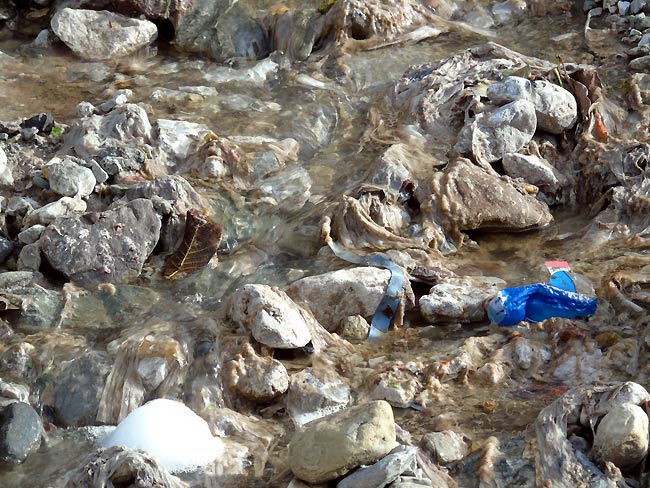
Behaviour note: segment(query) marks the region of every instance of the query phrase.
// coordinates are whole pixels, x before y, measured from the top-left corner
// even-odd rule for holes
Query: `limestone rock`
[[[100,11],[64,8],[55,14],[51,21],[52,30],[69,48],[82,58],[92,60],[99,60],[110,59],[129,55],[134,53],[155,40],[158,34],[156,25],[146,20],[134,19],[107,11]]]
[[[362,341],[368,338],[370,329],[370,325],[366,319],[359,315],[352,315],[354,316],[345,317],[341,322],[339,334],[346,339],[353,341]]]
[[[282,363],[274,359],[258,355],[248,343],[241,354],[227,364],[226,368],[230,372],[227,376],[233,379],[231,386],[245,397],[254,401],[267,402],[286,392],[289,386],[289,377],[286,369]]]
[[[53,267],[64,274],[71,280],[83,286],[92,286],[107,282],[117,283],[132,280],[140,274],[144,263],[153,250],[158,240],[161,226],[160,218],[154,211],[151,201],[143,199],[137,199],[125,205],[103,212],[94,223],[82,216],[58,219],[46,229],[41,238],[41,245],[43,253]]]
[[[492,162],[499,160],[507,153],[518,151],[531,141],[537,127],[537,118],[535,112],[535,106],[527,100],[516,100],[494,110],[480,113],[463,127],[459,135],[455,150],[460,154],[472,153],[479,161]]]
[[[329,481],[346,474],[355,467],[373,463],[387,454],[395,445],[396,439],[395,426],[392,410],[389,404],[383,401],[377,401],[352,407],[314,421],[295,434],[289,446],[289,461],[292,472],[301,479],[310,483],[319,483]]]
[[[287,349],[303,347],[311,340],[311,334],[298,306],[283,292],[265,285],[249,284],[237,290],[233,295],[230,308],[230,317],[237,323],[250,329],[254,338],[259,342],[270,347]]]
[[[627,403],[611,411],[603,417],[597,429],[591,454],[592,458],[600,464],[611,462],[622,470],[631,468],[640,462],[648,454],[649,433],[648,435],[649,420],[644,410],[636,405]]]
[[[0,147],[0,186],[11,187],[13,186],[14,182],[13,176],[11,170],[8,166],[7,161],[8,163],[7,157],[2,147]]]
[[[19,462],[25,460],[29,454],[37,449],[43,432],[42,421],[36,412],[29,404],[21,402],[14,402],[4,408],[0,414],[0,460],[6,461]]]
[[[430,322],[448,321],[471,322],[485,320],[487,315],[483,305],[486,300],[496,295],[500,289],[506,287],[506,282],[498,278],[488,277],[468,277],[449,278],[444,281],[433,286],[428,294],[421,297],[419,302],[421,314]]]
[[[70,159],[67,158],[62,161],[57,161],[47,166],[44,171],[47,175],[51,189],[60,195],[72,197],[77,195],[84,198],[93,192],[96,182],[93,172],[89,169],[78,164]]]

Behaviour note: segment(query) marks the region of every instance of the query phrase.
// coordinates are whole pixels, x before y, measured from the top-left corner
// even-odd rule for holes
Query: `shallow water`
[[[162,264],[154,259],[135,287],[119,287],[117,298],[95,293],[76,301],[74,312],[62,323],[60,340],[46,332],[18,334],[44,350],[51,362],[70,359],[85,349],[107,350],[111,342],[140,330],[154,330],[161,324],[172,324],[191,345],[214,330],[203,322],[220,318],[220,307],[230,291],[245,283],[263,283],[282,286],[303,276],[345,267],[346,263],[317,253],[321,246],[319,221],[341,194],[357,185],[382,148],[360,150],[369,108],[409,66],[443,58],[486,40],[494,40],[518,52],[552,60],[559,54],[564,61],[599,63],[602,78],[615,84],[622,67],[611,54],[617,44],[601,46],[601,51],[588,50],[582,35],[583,17],[557,14],[531,18],[493,31],[493,38],[453,31],[412,46],[396,46],[352,54],[346,61],[351,73],[342,85],[324,77],[320,63],[300,62],[271,82],[217,81],[222,65],[177,53],[163,45],[157,52],[112,62],[83,62],[61,47],[37,56],[19,54],[23,39],[0,42],[0,49],[10,57],[0,57],[0,120],[10,120],[41,112],[51,112],[58,123],[67,124],[74,118],[76,105],[83,100],[98,104],[109,98],[115,90],[129,88],[135,93],[131,101],[150,105],[150,119],[167,118],[204,123],[219,136],[239,137],[304,138],[317,123],[335,128],[323,141],[316,138],[313,151],[301,154],[295,166],[306,169],[312,180],[311,196],[303,208],[259,214],[214,191],[206,181],[188,178],[210,201],[225,227],[224,239],[236,242],[234,252],[221,255],[219,268],[200,272],[182,282],[166,282],[152,272]],[[498,433],[519,433],[532,439],[530,425],[541,408],[554,399],[569,384],[558,378],[534,378],[534,374],[523,374],[496,387],[464,386],[462,381],[442,390],[428,410],[395,409],[397,422],[416,438],[431,429],[434,416],[449,411],[456,412],[452,423],[476,440]],[[460,275],[498,276],[513,286],[542,281],[548,276],[543,261],[563,258],[599,285],[600,269],[582,258],[582,230],[588,219],[572,210],[555,209],[555,222],[549,228],[517,234],[477,233],[470,236],[477,243],[448,258]],[[385,361],[450,361],[469,337],[489,337],[495,345],[504,345],[520,332],[480,325],[428,327],[420,334],[405,328],[384,344],[366,344],[358,347],[364,358],[385,357]],[[0,468],[0,486],[42,487],[56,482],[93,444],[77,431],[58,432],[59,442],[31,456],[25,464]],[[286,416],[258,409],[261,417],[288,425]],[[299,75],[308,75],[324,83],[323,89],[304,86]],[[547,341],[546,333],[531,326],[529,338]],[[345,373],[353,383],[360,380],[353,369]],[[281,447],[271,457],[282,467]],[[426,326],[414,318],[410,326]],[[267,480],[258,486],[273,486]],[[574,35],[554,40],[565,33]],[[287,437],[278,444],[286,447]]]

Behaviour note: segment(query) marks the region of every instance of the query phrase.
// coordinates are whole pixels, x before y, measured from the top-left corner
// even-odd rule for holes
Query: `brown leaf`
[[[202,268],[207,265],[217,251],[222,235],[222,226],[197,209],[187,211],[186,218],[186,225],[183,240],[179,248],[167,261],[164,268],[164,278],[169,279],[179,279]]]

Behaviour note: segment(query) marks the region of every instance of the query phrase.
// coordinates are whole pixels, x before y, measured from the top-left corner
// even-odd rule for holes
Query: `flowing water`
[[[304,168],[312,179],[311,193],[304,206],[261,213],[237,202],[237,196],[220,194],[205,180],[188,178],[199,192],[210,198],[216,218],[225,225],[224,241],[231,243],[233,249],[220,255],[220,265],[180,282],[167,282],[154,272],[161,262],[152,261],[135,286],[118,287],[118,294],[108,297],[99,292],[82,297],[57,331],[18,331],[11,344],[27,339],[41,351],[42,364],[58,364],[88,350],[106,351],[114,341],[142,331],[173,330],[184,337],[190,350],[212,330],[206,323],[223,320],[221,306],[232,289],[244,283],[265,283],[281,287],[300,277],[345,267],[346,263],[317,253],[321,247],[319,222],[341,195],[359,184],[382,148],[362,147],[369,109],[409,66],[447,57],[490,39],[517,51],[541,58],[597,64],[607,86],[616,86],[623,66],[616,59],[616,39],[596,50],[586,45],[582,33],[584,18],[576,14],[560,13],[530,18],[492,31],[492,37],[452,30],[437,38],[408,46],[396,46],[352,53],[345,59],[350,75],[340,84],[323,75],[324,65],[314,61],[299,62],[268,82],[251,79],[230,79],[222,65],[176,52],[170,46],[160,45],[159,51],[108,62],[84,62],[60,46],[37,56],[21,49],[26,39],[10,39],[0,42],[0,51],[9,54],[0,58],[0,121],[50,111],[59,125],[73,122],[78,102],[103,103],[118,89],[132,89],[132,102],[144,104],[152,121],[158,118],[179,119],[206,124],[214,133],[241,141],[246,137],[288,138],[313,141],[313,150],[303,150],[294,169]],[[397,422],[417,439],[432,427],[442,412],[453,412],[451,423],[477,442],[497,433],[534,438],[530,425],[540,410],[571,382],[524,373],[494,387],[468,385],[461,375],[423,410],[395,409]],[[497,276],[514,286],[546,280],[545,259],[567,259],[599,286],[599,264],[581,260],[581,231],[588,216],[559,208],[554,210],[555,222],[547,229],[516,234],[480,233],[471,236],[478,243],[448,258],[459,274]],[[426,327],[417,333],[407,327],[383,344],[360,344],[357,349],[362,357],[406,362],[451,361],[469,337],[489,337],[495,349],[512,339],[512,331],[481,324]],[[51,486],[92,448],[92,442],[83,432],[54,429],[47,444],[24,463],[0,468],[0,487]],[[274,449],[261,486],[286,486],[286,445],[289,439],[286,434]],[[252,410],[263,418],[283,424],[291,432],[286,416],[271,409]],[[470,474],[456,473],[463,486],[475,486]],[[345,374],[353,384],[363,381],[352,366]],[[301,368],[300,357],[285,359],[289,370]],[[306,85],[304,74],[321,81],[320,88]],[[411,327],[425,326],[418,317],[406,318]],[[604,379],[631,379],[624,372]],[[547,333],[529,329],[531,337]],[[191,371],[185,384],[193,380]]]

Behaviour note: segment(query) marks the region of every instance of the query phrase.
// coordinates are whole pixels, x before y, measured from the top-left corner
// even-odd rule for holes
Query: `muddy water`
[[[151,119],[170,118],[205,123],[219,136],[240,137],[302,138],[317,123],[336,128],[324,137],[322,147],[299,157],[299,164],[309,172],[313,183],[311,196],[305,207],[262,216],[238,206],[200,180],[191,180],[197,189],[209,198],[225,225],[225,240],[233,242],[233,251],[220,257],[221,266],[180,283],[165,282],[153,275],[154,261],[138,283],[143,288],[126,290],[127,300],[109,303],[101,296],[84,297],[62,325],[61,339],[38,332],[28,338],[35,346],[41,343],[52,361],[64,361],[87,349],[106,350],[110,341],[162,323],[173,323],[191,334],[196,321],[219,316],[224,297],[235,287],[248,282],[283,285],[303,276],[347,266],[332,258],[316,257],[320,246],[318,221],[340,194],[356,186],[380,149],[359,152],[369,107],[411,65],[446,57],[486,40],[495,40],[514,50],[541,58],[601,64],[604,80],[615,80],[620,67],[605,43],[601,52],[586,49],[582,34],[582,19],[565,15],[532,18],[493,32],[492,37],[451,31],[432,41],[350,54],[346,61],[351,73],[340,85],[323,76],[323,66],[315,62],[299,63],[271,83],[223,79],[223,67],[207,61],[181,55],[164,46],[154,53],[107,63],[82,62],[60,47],[39,58],[17,53],[21,40],[4,41],[0,49],[13,57],[0,59],[0,120],[9,120],[41,112],[51,112],[59,123],[71,122],[78,102],[102,103],[117,89],[130,88],[134,93],[133,102],[148,104]],[[455,412],[449,422],[477,441],[495,433],[511,433],[532,439],[530,425],[539,411],[571,383],[555,378],[534,378],[532,373],[523,373],[495,387],[468,386],[462,377],[441,392],[425,410],[396,409],[397,422],[417,439],[435,425],[441,412]],[[459,274],[502,277],[513,287],[546,279],[547,273],[542,263],[548,259],[567,259],[598,284],[598,267],[582,260],[581,230],[587,217],[556,209],[556,222],[547,229],[517,234],[482,233],[470,236],[476,243],[451,258]],[[383,358],[387,361],[451,361],[469,337],[488,337],[495,349],[507,343],[517,332],[480,324],[471,326],[447,326],[401,330],[383,344],[364,344],[357,349],[363,358]],[[0,486],[48,486],[74,465],[93,445],[82,433],[57,431],[45,447],[25,463],[0,470]],[[271,455],[270,472],[260,486],[271,486],[282,473],[286,437]],[[304,85],[298,75],[309,75],[325,84],[320,89]],[[257,412],[271,421],[286,423],[288,418],[271,412]],[[547,341],[549,333],[531,328],[529,338]],[[353,383],[360,381],[353,368],[345,374]],[[414,319],[411,326],[425,326]]]

